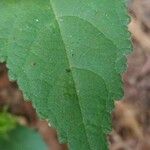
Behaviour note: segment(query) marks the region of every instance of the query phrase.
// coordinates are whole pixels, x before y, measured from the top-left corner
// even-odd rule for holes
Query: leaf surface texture
[[[121,73],[124,69],[125,63],[125,57],[130,51],[129,35],[127,31],[127,27],[128,18],[125,9],[125,2],[121,0],[63,0],[0,0],[0,61],[6,61],[9,69],[9,75],[12,80],[17,80],[19,87],[23,90],[25,97],[31,100],[34,106],[41,117],[48,120],[57,130],[61,142],[68,142],[70,150],[103,150],[107,149],[106,134],[110,129],[111,123],[110,116],[113,106],[114,100],[119,99],[122,95],[122,88]]]

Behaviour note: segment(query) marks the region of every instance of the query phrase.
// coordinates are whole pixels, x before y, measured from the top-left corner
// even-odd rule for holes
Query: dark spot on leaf
[[[71,72],[71,69],[69,68],[65,69],[66,71],[66,72],[70,73],[68,72]]]
[[[35,66],[37,64],[34,62],[30,65]]]

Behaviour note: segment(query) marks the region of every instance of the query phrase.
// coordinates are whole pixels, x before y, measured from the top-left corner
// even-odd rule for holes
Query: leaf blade
[[[4,24],[0,25],[0,31],[7,31],[6,23],[9,23],[8,30],[4,35],[0,32],[6,40],[4,43],[1,39],[0,53],[7,62],[9,69],[9,73],[13,80],[17,80],[20,87],[28,98],[31,99],[39,114],[50,121],[57,129],[63,142],[68,142],[71,148],[70,149],[87,149],[91,150],[102,149],[107,149],[107,143],[104,137],[110,127],[108,119],[113,106],[113,100],[119,98],[122,94],[121,88],[122,84],[119,73],[122,68],[122,64],[118,67],[116,64],[120,63],[120,57],[122,58],[128,51],[128,42],[126,42],[128,36],[125,32],[124,22],[121,23],[117,20],[116,7],[110,7],[117,2],[110,3],[110,1],[94,1],[89,0],[80,2],[80,0],[74,1],[63,1],[53,0],[49,1],[33,0],[29,1],[15,0],[11,4],[9,0],[3,1],[0,2],[0,7],[4,8],[1,14],[9,18],[0,16],[1,20]],[[110,27],[111,19],[113,16],[112,29]],[[118,7],[122,5],[123,1],[118,4]],[[115,33],[119,29],[120,34]],[[120,8],[120,12],[125,13]],[[11,23],[13,29],[9,27]],[[123,33],[124,39],[121,38]]]

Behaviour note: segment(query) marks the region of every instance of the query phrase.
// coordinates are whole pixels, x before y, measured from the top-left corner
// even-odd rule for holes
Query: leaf
[[[10,78],[17,81],[20,87],[23,91],[26,98],[30,99],[41,117],[48,120],[57,130],[59,135],[60,141],[68,144],[71,150],[107,150],[106,134],[110,131],[111,124],[110,115],[114,104],[114,100],[119,99],[122,95],[122,83],[120,73],[124,70],[125,62],[125,58],[130,49],[129,35],[127,31],[127,25],[128,17],[127,17],[123,0],[94,0],[49,0],[0,0],[0,60],[7,62]]]
[[[17,121],[16,117],[15,117],[8,113],[4,110],[3,112],[0,112],[0,136],[6,136],[8,132],[12,130],[16,127]]]
[[[38,133],[35,132],[35,131],[22,126],[18,126],[18,127],[10,132],[8,137],[6,138],[4,138],[0,137],[0,149],[3,150],[47,150],[47,146],[46,145]]]

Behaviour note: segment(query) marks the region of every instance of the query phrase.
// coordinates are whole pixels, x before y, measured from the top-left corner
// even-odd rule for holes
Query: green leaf
[[[4,112],[0,112],[0,136],[6,136],[8,132],[12,130],[16,127],[17,121],[16,117],[13,116],[5,111]]]
[[[110,114],[112,110],[114,102],[113,101],[122,97],[122,83],[120,73],[124,70],[125,62],[125,58],[130,49],[129,35],[127,31],[127,26],[128,18],[125,11],[124,0],[54,0],[0,0],[0,60],[7,62],[10,78],[17,81],[24,93],[25,97],[31,100],[34,106],[41,117],[48,120],[57,130],[59,135],[60,141],[68,144],[71,150],[107,150],[106,135],[110,129],[111,125]]]
[[[4,138],[0,137],[0,149],[3,150],[47,150],[47,147],[43,140],[38,133],[37,134],[34,130],[26,128],[27,127],[18,126],[18,127],[10,132],[7,138]]]

